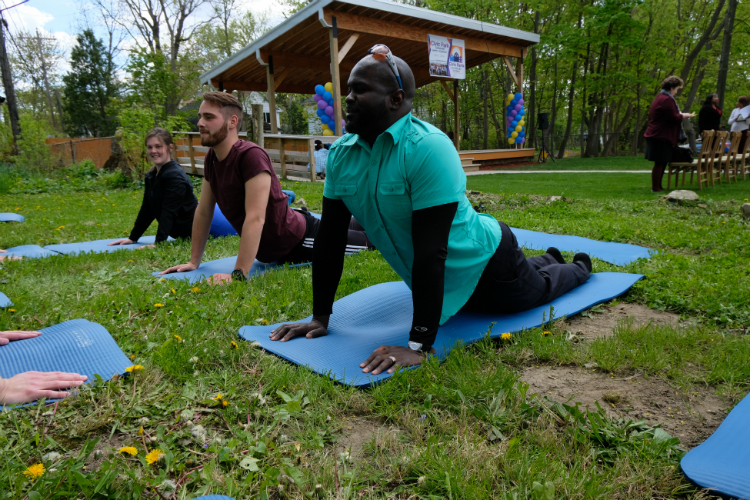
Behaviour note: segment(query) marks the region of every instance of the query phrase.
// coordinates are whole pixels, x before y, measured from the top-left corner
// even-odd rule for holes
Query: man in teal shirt
[[[370,239],[412,291],[414,316],[407,346],[380,346],[361,366],[366,373],[392,372],[395,366],[420,365],[423,356],[431,352],[438,327],[463,308],[498,313],[513,313],[547,303],[588,280],[592,264],[587,254],[577,254],[572,264],[566,264],[558,250],[551,247],[543,256],[526,259],[508,226],[488,215],[476,213],[465,195],[466,179],[458,154],[447,136],[434,127],[413,117],[410,112],[415,91],[414,78],[408,65],[392,55],[385,45],[377,45],[353,69],[348,82],[346,128],[349,133],[335,142],[328,157],[321,226],[313,250],[313,320],[309,323],[284,325],[274,330],[270,339],[286,341],[298,336],[313,338],[325,335],[337,287],[341,276],[348,223],[352,215],[363,225]]]

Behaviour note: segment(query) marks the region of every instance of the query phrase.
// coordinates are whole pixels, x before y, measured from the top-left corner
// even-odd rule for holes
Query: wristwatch
[[[412,341],[408,341],[408,346],[411,350],[423,355],[428,354],[429,354],[429,348],[425,350],[422,343],[420,343]]]
[[[247,281],[247,279],[242,269],[235,269],[231,274],[233,280],[241,281],[243,282]]]

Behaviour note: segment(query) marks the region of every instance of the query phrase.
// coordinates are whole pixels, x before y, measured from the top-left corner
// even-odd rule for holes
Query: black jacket
[[[175,238],[187,238],[191,236],[194,214],[198,203],[193,191],[193,186],[188,177],[177,162],[173,160],[163,166],[158,173],[154,166],[145,176],[145,190],[142,204],[129,239],[137,241],[155,219],[159,222],[155,241],[158,243],[166,240],[168,236]]]
[[[709,103],[702,106],[699,112],[698,119],[699,129],[699,133],[701,133],[705,130],[714,130],[718,131],[720,129],[721,113],[715,109],[713,105]]]

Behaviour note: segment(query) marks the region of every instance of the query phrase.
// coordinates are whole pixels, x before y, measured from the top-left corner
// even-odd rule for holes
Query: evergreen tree
[[[71,71],[63,77],[64,87],[64,98],[65,130],[71,136],[94,136],[99,137],[113,135],[117,126],[115,117],[108,115],[108,107],[112,98],[118,95],[117,87],[114,78],[114,66],[111,55],[100,40],[96,39],[92,30],[88,29],[77,36],[77,45],[71,50]]]

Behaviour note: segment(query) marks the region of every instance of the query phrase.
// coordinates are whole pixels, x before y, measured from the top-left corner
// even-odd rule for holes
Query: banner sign
[[[465,79],[466,71],[465,48],[464,40],[433,35],[428,35],[429,72],[431,76],[455,79]]]

